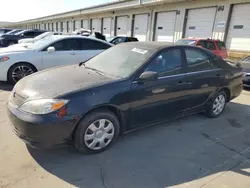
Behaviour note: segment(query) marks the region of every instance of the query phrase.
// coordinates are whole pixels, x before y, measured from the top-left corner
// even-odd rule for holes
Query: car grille
[[[15,92],[14,92],[10,95],[12,95],[11,100],[11,102],[19,107],[20,106],[25,102],[26,98],[20,95]]]

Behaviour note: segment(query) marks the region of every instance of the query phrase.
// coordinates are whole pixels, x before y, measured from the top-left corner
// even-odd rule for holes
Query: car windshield
[[[51,35],[53,35],[53,33],[51,32],[46,32],[44,33],[43,33],[34,38],[35,40],[39,40]]]
[[[113,37],[108,37],[105,39],[109,42],[112,41],[115,37],[116,36],[111,36]]]
[[[148,49],[134,46],[130,45],[120,45],[113,47],[96,56],[85,63],[85,67],[88,68],[95,69],[103,73],[111,76],[114,77],[124,78],[129,76],[135,72],[148,58],[152,56],[155,51],[154,49]]]
[[[14,30],[10,31],[4,34],[14,35],[16,33],[22,31],[20,30]]]
[[[26,48],[31,49],[39,50],[41,48],[46,47],[44,46],[48,45],[54,41],[55,41],[59,38],[57,36],[56,38],[53,34],[52,36],[47,36],[49,37],[44,38],[33,43]]]
[[[25,32],[26,31],[20,31],[14,34],[15,35],[19,35]]]
[[[193,40],[180,40],[175,43],[179,44],[190,45],[195,45],[195,42],[197,41]]]

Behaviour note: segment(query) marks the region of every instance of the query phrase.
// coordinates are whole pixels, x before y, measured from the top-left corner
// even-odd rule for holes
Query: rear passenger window
[[[93,40],[86,39],[82,39],[81,42],[81,50],[101,50],[110,48],[111,46],[102,42],[97,41]]]
[[[224,42],[218,41],[216,43],[219,49],[222,50],[226,50],[226,46],[225,46]]]
[[[188,70],[188,72],[194,72],[208,70],[211,68],[211,62],[209,56],[208,56],[200,51],[200,50],[190,48],[186,48],[185,50],[187,62]]]

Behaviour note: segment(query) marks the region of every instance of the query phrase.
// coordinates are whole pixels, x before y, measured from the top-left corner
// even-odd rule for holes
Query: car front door
[[[190,109],[193,108],[201,106],[205,103],[211,94],[216,91],[216,90],[219,86],[222,78],[224,77],[224,73],[218,68],[214,66],[213,67],[212,58],[201,49],[190,47],[186,47],[184,48],[186,59],[186,82],[188,82],[191,84],[189,90],[186,90],[186,94],[189,99],[188,103],[187,104]]]
[[[43,69],[45,69],[58,66],[66,65],[75,64],[79,62],[76,53],[77,50],[79,50],[80,46],[80,45],[77,39],[63,39],[61,40],[56,42],[47,47],[41,51],[42,55],[43,65]],[[54,47],[55,49],[55,51],[48,51],[48,47]]]
[[[185,90],[189,89],[189,83],[185,82],[185,76],[183,62],[183,53],[181,48],[175,47],[174,48],[166,49],[157,54],[145,69],[144,72],[149,71],[158,72],[158,77],[156,80],[152,81],[141,82],[136,80],[132,83],[130,95],[131,100],[130,106],[131,112],[131,127],[142,126],[148,124],[155,123],[172,117],[178,114],[178,112],[186,108],[187,99],[185,95]]]

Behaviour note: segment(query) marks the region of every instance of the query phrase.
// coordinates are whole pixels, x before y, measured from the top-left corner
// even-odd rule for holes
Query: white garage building
[[[250,0],[162,0],[121,0],[77,10],[16,23],[11,25],[7,25],[8,27],[23,28],[34,28],[58,31],[69,33],[79,28],[83,28],[101,32],[107,36],[132,36],[136,37],[141,41],[161,41],[174,42],[182,38],[191,37],[195,37],[219,39],[225,42],[230,52],[230,56],[241,57],[250,54]]]

